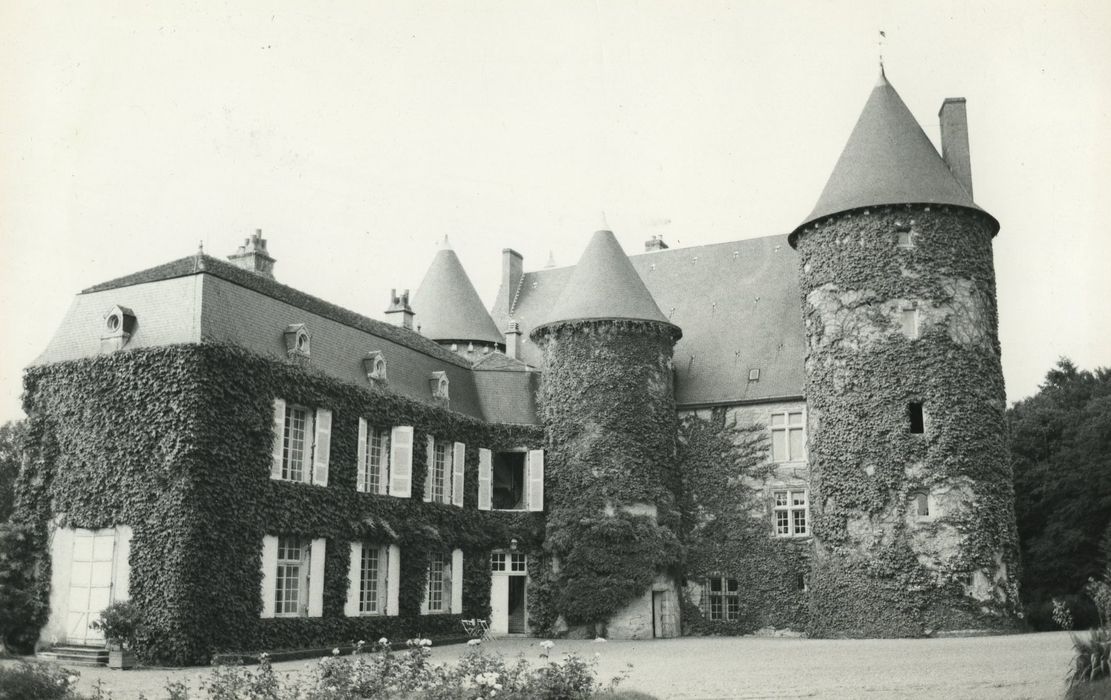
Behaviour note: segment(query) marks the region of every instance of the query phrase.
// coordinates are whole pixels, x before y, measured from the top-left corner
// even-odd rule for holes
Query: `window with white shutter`
[[[453,448],[451,488],[451,500],[452,504],[458,507],[463,507],[464,503],[464,479],[465,457],[465,444],[460,442],[455,442]]]
[[[528,511],[544,511],[544,450],[530,450],[528,454]]]
[[[487,511],[491,509],[492,477],[492,454],[489,449],[479,448],[478,496],[478,509]]]
[[[413,455],[413,438],[414,432],[412,426],[399,426],[392,429],[390,443],[390,479],[389,494],[398,497],[407,498],[411,496],[412,459]]]

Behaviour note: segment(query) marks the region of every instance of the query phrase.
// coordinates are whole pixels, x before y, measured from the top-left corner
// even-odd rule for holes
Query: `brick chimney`
[[[412,330],[415,313],[409,305],[409,289],[405,289],[401,295],[397,294],[396,289],[391,289],[391,302],[389,308],[385,311],[387,322],[400,327]]]
[[[971,198],[973,194],[970,160],[970,152],[965,98],[946,98],[940,108],[939,115],[942,151],[943,159],[956,179],[965,189]]]
[[[508,321],[505,333],[506,347],[505,353],[507,357],[514,359],[519,359],[518,355],[521,336],[519,321],[511,320]]]
[[[653,235],[649,240],[645,241],[645,252],[651,252],[665,250],[669,248],[660,235]]]
[[[262,229],[256,229],[255,233],[246,239],[244,244],[237,249],[236,253],[228,256],[228,260],[238,267],[252,272],[269,279],[274,279],[273,268],[276,261],[268,253],[266,240],[261,237]]]

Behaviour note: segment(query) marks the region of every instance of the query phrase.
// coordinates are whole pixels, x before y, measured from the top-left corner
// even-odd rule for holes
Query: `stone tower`
[[[663,315],[611,232],[598,230],[592,238],[545,323],[535,328],[530,335],[544,350],[544,371],[540,396],[540,415],[546,429],[547,518],[546,546],[551,554],[555,610],[574,632],[629,638],[678,635],[679,609],[674,569],[678,562],[675,459],[677,426],[672,380],[672,350],[682,332]]]
[[[942,109],[943,139],[962,139],[942,159],[882,72],[812,214],[788,237],[800,259],[800,286],[807,343],[806,372],[808,450],[812,473],[815,554],[811,579],[811,634],[818,636],[917,636],[943,630],[1005,628],[1015,624],[1017,551],[1012,482],[1004,422],[1005,394],[1000,362],[992,240],[1000,224],[972,201],[963,99],[957,116]]]

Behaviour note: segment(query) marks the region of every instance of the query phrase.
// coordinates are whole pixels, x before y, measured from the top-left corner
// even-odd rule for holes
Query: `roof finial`
[[[878,44],[879,60],[881,79],[886,79],[884,68],[884,59],[883,54],[886,37],[885,31],[881,29],[879,32]]]
[[[442,240],[439,245],[439,249],[444,250],[453,250],[451,245],[447,234],[445,234]]]
[[[604,208],[599,211],[599,226],[597,230],[611,230],[609,226]]]
[[[198,242],[198,246],[197,255],[203,255],[204,253],[204,247],[203,239]]]

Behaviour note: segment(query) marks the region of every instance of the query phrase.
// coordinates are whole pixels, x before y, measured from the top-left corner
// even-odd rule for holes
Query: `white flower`
[[[550,640],[546,640],[542,642],[541,641],[540,646],[545,649],[550,649],[554,647],[554,643]]]
[[[332,651],[333,656],[338,656],[340,653],[340,649],[338,648],[334,648]]]
[[[383,645],[388,645],[389,643],[388,639],[384,637],[378,640],[378,644]]]
[[[596,643],[605,643],[608,641],[604,638],[602,637],[598,637],[593,641]]]
[[[430,639],[424,638],[426,639],[420,639],[419,641],[419,645],[428,647],[432,646],[432,643]]]
[[[475,638],[476,639],[471,639],[467,642],[468,646],[476,646],[481,645],[482,641],[483,640],[479,639]]]
[[[365,645],[366,642],[364,640],[360,640],[356,643],[359,645]]]

